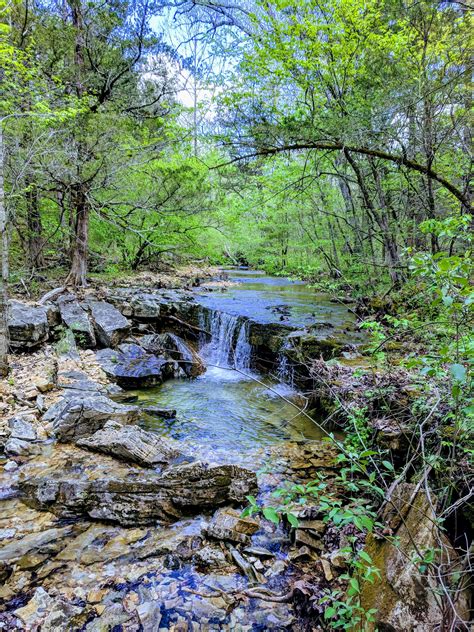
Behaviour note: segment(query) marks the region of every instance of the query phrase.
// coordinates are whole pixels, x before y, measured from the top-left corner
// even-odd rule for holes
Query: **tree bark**
[[[7,212],[5,202],[4,179],[4,158],[3,135],[3,120],[0,119],[0,259],[1,263],[0,280],[0,377],[4,377],[9,373],[8,356],[9,339],[8,322],[8,294],[7,290],[8,272],[8,231]]]
[[[89,224],[89,207],[83,186],[79,185],[76,189],[73,199],[74,211],[75,215],[73,225],[73,240],[71,256],[71,268],[66,283],[77,287],[87,285],[88,236]]]
[[[422,174],[439,183],[461,202],[463,208],[466,212],[470,212],[469,202],[462,191],[451,182],[432,169],[431,166],[422,164],[414,160],[410,159],[405,155],[395,154],[386,151],[373,148],[355,145],[347,145],[339,141],[313,141],[311,142],[294,143],[275,147],[267,147],[249,154],[241,155],[227,162],[216,165],[214,168],[222,167],[240,161],[260,156],[269,156],[289,151],[315,150],[338,151],[348,151],[352,153],[380,158],[407,168]]]
[[[29,264],[30,270],[35,270],[45,267],[43,252],[44,244],[42,236],[42,224],[39,206],[38,192],[34,184],[27,179],[26,183],[27,187],[27,193],[26,197],[27,205],[28,244]]]
[[[75,286],[85,286],[87,282],[88,239],[89,227],[89,205],[85,185],[82,178],[81,169],[83,148],[80,140],[78,146],[78,161],[77,182],[73,188],[71,215],[72,223],[71,268],[66,283]],[[84,27],[81,0],[68,0],[68,4],[71,10],[72,22],[75,33],[74,64],[75,70],[76,92],[79,98],[83,98],[85,90],[83,84],[85,63],[84,52],[85,41],[84,36]]]

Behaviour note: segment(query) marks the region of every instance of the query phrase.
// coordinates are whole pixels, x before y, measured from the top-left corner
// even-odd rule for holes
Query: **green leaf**
[[[331,607],[326,608],[324,612],[324,617],[325,619],[329,619],[335,616],[336,614],[336,610],[334,607],[330,606]]]
[[[263,514],[267,520],[268,520],[276,524],[279,524],[280,519],[278,514],[274,507],[265,507],[263,510]]]
[[[382,463],[386,469],[390,471],[394,471],[394,467],[390,461],[384,460]]]
[[[452,376],[454,380],[459,382],[463,384],[466,380],[467,373],[465,367],[461,364],[455,363],[450,366],[450,371]]]
[[[292,527],[296,528],[299,526],[299,522],[297,517],[293,514],[290,512],[289,511],[286,515],[288,521]]]

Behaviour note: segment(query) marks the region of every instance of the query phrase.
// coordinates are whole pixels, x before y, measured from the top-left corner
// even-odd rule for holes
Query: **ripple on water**
[[[254,458],[255,453],[263,447],[290,440],[321,439],[324,435],[314,422],[298,413],[298,409],[280,396],[297,401],[298,395],[285,385],[265,381],[273,390],[267,389],[260,384],[234,371],[220,368],[212,368],[195,380],[171,380],[154,389],[136,392],[142,405],[159,404],[159,407],[177,409],[177,419],[163,419],[144,416],[142,422],[143,426],[162,435],[186,442],[191,445],[196,456],[200,458],[211,458],[215,462],[246,464]]]

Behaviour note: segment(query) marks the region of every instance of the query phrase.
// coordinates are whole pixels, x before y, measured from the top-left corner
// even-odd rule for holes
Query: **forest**
[[[0,628],[6,630],[76,631],[247,630],[422,632],[468,631],[473,620],[474,510],[474,337],[472,85],[472,6],[465,0],[0,0]]]

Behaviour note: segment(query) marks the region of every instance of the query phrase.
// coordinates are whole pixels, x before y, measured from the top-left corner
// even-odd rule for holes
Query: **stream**
[[[224,292],[198,293],[198,302],[212,311],[207,323],[201,322],[211,333],[211,340],[202,337],[199,352],[207,369],[205,373],[194,380],[170,380],[157,388],[134,392],[143,406],[157,404],[177,411],[176,419],[144,418],[143,426],[162,435],[191,442],[196,456],[213,461],[253,466],[255,449],[287,441],[314,440],[322,439],[326,435],[315,422],[297,410],[304,407],[305,401],[292,386],[291,374],[287,369],[284,362],[280,362],[274,375],[261,375],[252,368],[252,353],[244,317],[262,324],[281,323],[300,328],[317,323],[331,322],[336,327],[348,326],[353,321],[346,307],[332,303],[324,295],[318,294],[305,283],[250,270],[226,270],[227,277],[236,284]]]
[[[304,542],[291,543],[284,527],[263,519],[241,521],[241,508],[233,509],[222,501],[206,511],[183,512],[172,525],[155,521],[133,524],[101,520],[104,504],[114,507],[115,497],[106,494],[95,512],[83,514],[65,518],[22,502],[18,489],[22,482],[45,476],[66,479],[65,499],[77,482],[85,488],[110,480],[125,508],[140,501],[129,491],[136,482],[160,479],[160,468],[148,469],[109,455],[86,451],[71,442],[60,443],[47,438],[32,454],[0,473],[0,485],[6,490],[0,520],[0,580],[0,607],[1,629],[28,629],[55,632],[59,630],[95,632],[230,631],[307,630],[291,604],[232,596],[257,584],[275,594],[285,594],[299,578],[315,572],[315,560],[323,548],[321,534],[311,530],[318,521],[310,521]],[[306,402],[294,387],[291,369],[277,354],[272,373],[261,374],[249,336],[249,321],[265,327],[283,324],[289,331],[320,326],[345,332],[352,328],[352,317],[347,307],[335,304],[303,283],[247,270],[228,270],[231,287],[211,291],[204,286],[194,290],[195,302],[203,308],[199,324],[203,332],[196,347],[207,370],[194,379],[170,379],[159,386],[126,393],[138,406],[177,410],[172,419],[141,414],[138,423],[144,429],[177,442],[185,463],[203,461],[209,465],[243,472],[258,482],[257,500],[265,504],[275,502],[272,492],[284,482],[300,483],[312,480],[322,471],[333,472],[335,451],[322,439],[325,435],[312,418],[299,412]],[[64,366],[94,400],[94,382],[84,380],[84,359],[78,370],[74,359],[66,359]],[[176,486],[180,494],[190,497],[199,481],[191,479],[189,489]],[[88,494],[79,492],[78,500],[88,502]]]

